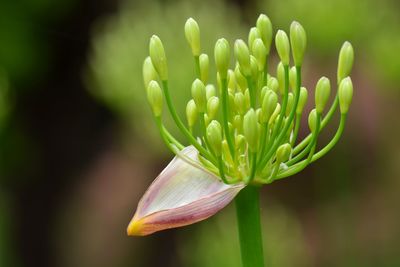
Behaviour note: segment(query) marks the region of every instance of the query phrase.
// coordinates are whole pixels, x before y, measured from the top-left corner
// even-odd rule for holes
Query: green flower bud
[[[249,89],[246,89],[244,94],[245,98],[245,100],[246,110],[250,109],[251,104],[249,103],[251,103]]]
[[[257,60],[258,65],[258,69],[259,71],[263,71],[264,69],[267,57],[268,54],[265,46],[263,42],[260,38],[258,38],[254,40],[252,47],[252,52],[254,56]]]
[[[197,120],[198,116],[198,112],[197,107],[194,100],[192,99],[187,103],[186,110],[186,115],[189,127],[192,128]]]
[[[256,24],[257,28],[259,31],[262,39],[267,50],[268,55],[269,53],[272,40],[273,31],[272,29],[272,25],[270,20],[266,15],[262,14],[258,17]]]
[[[196,79],[192,84],[191,90],[192,96],[195,102],[199,112],[203,113],[206,112],[207,99],[206,96],[206,90],[204,84],[198,79]]]
[[[323,111],[329,99],[331,88],[329,79],[325,77],[321,77],[317,83],[315,91],[315,99],[316,109],[317,113],[321,114]]]
[[[236,135],[235,138],[235,145],[236,147],[240,147],[244,145],[246,140],[244,136],[240,134],[238,135]]]
[[[352,81],[350,77],[343,78],[339,86],[338,94],[339,98],[340,110],[342,114],[347,114],[350,105],[352,101],[353,91],[353,86]]]
[[[206,96],[207,100],[211,98],[212,96],[216,96],[216,89],[214,85],[210,84],[209,83],[206,87]]]
[[[240,69],[244,76],[250,76],[251,74],[250,59],[250,55],[249,50],[246,44],[243,40],[239,39],[235,41],[234,47],[234,51],[235,57],[239,63]]]
[[[158,74],[163,81],[168,80],[168,72],[167,61],[163,45],[159,37],[155,35],[153,35],[150,40],[149,48],[149,52],[152,63]]]
[[[204,84],[206,84],[208,80],[209,72],[209,58],[207,54],[201,54],[199,57],[200,76],[200,78]]]
[[[261,95],[260,102],[262,103],[266,94],[270,89],[266,86],[264,86],[261,90],[261,92],[260,97]]]
[[[150,81],[148,86],[147,89],[147,98],[150,105],[152,109],[154,116],[158,117],[161,116],[163,103],[163,94],[161,89],[159,85],[156,81],[152,80],[153,81]]]
[[[295,21],[293,21],[290,27],[290,39],[292,50],[293,58],[295,66],[301,66],[303,61],[307,40],[305,31],[301,24]]]
[[[281,95],[283,95],[285,88],[285,73],[284,66],[282,62],[280,62],[277,66],[277,77],[279,88],[279,92],[280,90]]]
[[[248,39],[248,45],[251,52],[252,54],[253,52],[253,43],[257,38],[261,38],[260,32],[259,31],[256,27],[252,27],[249,32]]]
[[[239,92],[235,94],[234,99],[235,106],[237,113],[241,114],[239,115],[243,115],[245,114],[247,110],[245,97],[243,93]]]
[[[288,66],[290,61],[289,54],[290,56],[290,46],[288,37],[286,33],[282,30],[278,30],[278,31],[275,38],[275,43],[278,54],[282,62],[285,66]]]
[[[262,103],[262,107],[261,122],[264,123],[268,122],[276,109],[278,102],[278,98],[277,94],[273,91],[272,90],[268,90],[264,98]]]
[[[294,98],[293,93],[289,93],[288,95],[288,99],[286,109],[285,115],[288,116],[290,113],[293,107],[294,103]]]
[[[150,57],[146,57],[146,58],[144,61],[142,71],[143,69],[143,76],[144,84],[145,88],[147,88],[151,80],[157,81],[158,79],[158,75],[151,61],[151,59]]]
[[[243,93],[247,88],[247,81],[245,77],[243,75],[240,70],[239,65],[236,65],[234,72],[235,73],[235,77],[237,84]]]
[[[247,142],[250,150],[253,152],[257,152],[258,148],[258,135],[259,137],[258,124],[257,115],[254,109],[250,109],[245,115],[243,121],[243,132]]]
[[[300,89],[300,93],[297,107],[296,108],[296,114],[298,115],[302,114],[304,108],[307,102],[308,94],[308,92],[306,88],[305,87],[301,87]]]
[[[221,78],[223,79],[227,77],[227,71],[229,67],[230,57],[230,49],[229,44],[227,40],[223,38],[220,38],[222,39],[217,40],[214,51],[215,61],[217,70]]]
[[[235,115],[233,120],[233,124],[234,128],[238,130],[239,131],[241,131],[242,127],[242,119],[240,115]]]
[[[352,69],[354,58],[354,51],[352,46],[350,42],[346,41],[342,46],[339,55],[338,65],[337,76],[337,81],[339,85],[341,81],[341,80],[350,75]]]
[[[279,88],[279,84],[277,79],[274,77],[270,77],[267,82],[267,84],[268,88],[269,88],[275,92],[278,92]]]
[[[251,71],[251,75],[252,77],[255,81],[257,81],[259,72],[257,71],[259,71],[257,59],[253,56],[251,54],[250,59]]]
[[[214,96],[209,99],[208,98],[207,105],[207,114],[209,118],[210,119],[214,119],[218,111],[219,105],[219,98],[215,96]]]
[[[281,110],[281,105],[278,103],[276,106],[274,111],[269,120],[269,124],[273,124],[278,116]]]
[[[310,113],[308,117],[308,121],[309,127],[311,132],[314,133],[316,129],[317,119],[317,113],[316,109],[313,109]]]
[[[286,143],[280,146],[279,146],[276,152],[276,160],[279,164],[280,163],[287,161],[290,157],[292,148],[291,147],[289,143]]]
[[[192,54],[195,56],[199,56],[200,54],[200,32],[199,27],[197,23],[193,18],[190,18],[186,21],[185,26],[185,35],[188,42],[192,50]]]
[[[236,89],[236,83],[235,74],[233,70],[229,69],[228,72],[227,78],[228,82],[228,88],[234,90]]]
[[[222,140],[222,131],[221,126],[219,122],[213,119],[207,127],[206,131],[208,140],[210,144],[210,145],[217,156],[221,156]]]
[[[289,82],[290,88],[294,91],[296,90],[297,80],[297,76],[296,67],[292,67],[289,72]]]

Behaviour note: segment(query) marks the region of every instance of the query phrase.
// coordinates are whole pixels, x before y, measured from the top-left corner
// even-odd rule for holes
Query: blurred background
[[[304,84],[311,89],[322,74],[335,81],[337,56],[342,42],[348,39],[355,47],[356,57],[352,78],[355,85],[355,93],[345,134],[331,153],[299,174],[264,187],[262,198],[262,210],[266,266],[313,266],[389,267],[400,266],[400,16],[400,3],[395,0],[278,0],[206,0],[200,1],[168,0],[152,1],[62,0],[14,1],[2,0],[0,4],[0,266],[83,267],[140,266],[203,266],[240,266],[240,260],[233,204],[207,221],[183,228],[161,232],[145,238],[126,237],[126,227],[144,190],[172,157],[159,138],[146,101],[141,72],[142,62],[146,56],[149,37],[155,32],[164,42],[169,61],[173,97],[181,114],[190,93],[189,87],[193,76],[190,50],[184,38],[183,27],[187,17],[194,17],[200,24],[203,50],[211,55],[214,44],[218,37],[247,39],[247,32],[260,13],[266,13],[271,19],[275,29],[288,29],[292,19],[301,22],[307,31],[308,45],[304,70]],[[320,142],[328,142],[336,128],[334,124],[324,132]],[[306,126],[301,134],[306,135]]]

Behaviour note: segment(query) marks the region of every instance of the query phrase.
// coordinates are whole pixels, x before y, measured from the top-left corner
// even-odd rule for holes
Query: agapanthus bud
[[[192,84],[191,90],[192,96],[195,102],[198,109],[198,111],[203,113],[206,112],[206,107],[207,103],[206,92],[204,84],[198,79],[196,79]]]
[[[185,35],[188,42],[191,48],[193,56],[199,56],[200,54],[200,32],[199,27],[197,23],[193,18],[189,18],[186,22],[184,27],[185,31]]]
[[[235,41],[234,47],[234,51],[235,57],[237,60],[239,64],[240,68],[241,71],[244,76],[250,76],[251,74],[250,59],[250,55],[249,50],[246,44],[243,40],[239,39]]]
[[[313,109],[310,113],[308,117],[308,124],[311,132],[314,133],[316,129],[317,119],[317,113],[316,109]]]
[[[248,39],[248,45],[251,52],[252,54],[253,52],[253,44],[254,40],[258,39],[256,38],[261,38],[260,32],[259,31],[256,27],[252,27],[249,32]]]
[[[266,94],[270,89],[266,86],[264,86],[261,90],[260,97],[261,95],[260,102],[262,103]]]
[[[234,128],[240,131],[241,131],[242,127],[242,120],[241,115],[235,115],[233,120],[233,124]]]
[[[235,74],[235,78],[238,85],[242,92],[246,90],[247,86],[247,81],[245,77],[243,75],[240,70],[239,65],[236,65],[234,72]]]
[[[251,74],[252,78],[256,81],[257,81],[259,72],[259,69],[257,60],[252,54],[250,57]]]
[[[277,66],[277,71],[276,71],[279,88],[280,93],[283,94],[283,93],[285,89],[285,73],[284,66],[282,62],[280,62]]]
[[[206,131],[208,140],[213,150],[217,156],[220,156],[221,154],[222,140],[222,130],[221,126],[219,122],[213,119],[207,127]]]
[[[142,66],[144,84],[145,88],[147,88],[150,82],[150,81],[155,80],[155,81],[158,80],[158,75],[151,61],[151,59],[150,57],[146,57],[145,61],[144,59],[143,68]]]
[[[278,102],[278,98],[277,94],[273,91],[272,90],[268,90],[263,100],[262,105],[261,122],[265,123],[268,122],[275,110]]]
[[[282,63],[286,66],[288,66],[290,61],[290,46],[288,37],[286,33],[282,30],[278,30],[278,31],[275,38],[275,42],[277,51]]]
[[[289,80],[290,88],[294,91],[295,91],[297,83],[297,74],[296,67],[292,66],[294,67],[290,68],[289,75]]]
[[[149,84],[147,88],[147,98],[150,105],[152,109],[154,116],[158,117],[160,116],[162,112],[163,100],[163,94],[161,89],[159,85],[156,81],[152,80]]]
[[[243,133],[245,137],[248,144],[249,148],[252,152],[256,152],[258,149],[258,138],[259,134],[258,129],[258,122],[257,115],[254,109],[250,109],[245,115],[243,121]]]
[[[246,141],[245,137],[241,134],[239,134],[235,136],[235,145],[236,147],[240,147],[240,146],[244,145],[245,141]]]
[[[276,106],[274,111],[270,118],[268,123],[271,124],[273,124],[275,121],[281,110],[281,105],[278,103]]]
[[[201,54],[199,57],[200,76],[200,78],[205,85],[208,81],[209,71],[209,58],[207,54]]]
[[[168,80],[168,72],[167,61],[163,45],[159,37],[155,35],[153,35],[150,40],[149,48],[149,52],[152,63],[158,74],[163,81]]]
[[[208,98],[207,105],[207,114],[210,120],[214,119],[218,111],[219,105],[219,98],[215,96],[214,96],[209,99]]]
[[[317,83],[315,91],[315,99],[316,109],[317,113],[321,114],[325,108],[326,104],[329,99],[331,88],[329,79],[325,77],[321,77]]]
[[[196,121],[198,117],[198,112],[197,107],[194,100],[192,99],[187,103],[186,110],[186,115],[189,127],[192,128],[196,122]]]
[[[266,48],[263,42],[260,38],[256,38],[258,39],[255,39],[252,45],[252,52],[254,56],[257,60],[258,66],[259,71],[262,71],[264,68],[266,62],[267,52]]]
[[[347,114],[350,105],[352,101],[353,91],[353,86],[352,81],[350,77],[343,78],[339,86],[338,94],[339,98],[340,110],[342,114]]]
[[[247,111],[246,107],[246,103],[244,94],[240,92],[236,93],[235,92],[234,100],[236,111],[241,115],[243,115]]]
[[[236,83],[235,74],[233,70],[229,69],[228,72],[227,78],[228,84],[228,88],[232,90],[235,90],[236,88]]]
[[[286,111],[285,115],[288,116],[290,113],[293,107],[294,103],[294,98],[293,93],[290,92],[288,95],[287,105],[286,107]]]
[[[279,84],[277,79],[274,77],[270,77],[268,80],[267,84],[268,88],[269,88],[275,92],[278,92],[279,88]]]
[[[223,38],[217,40],[214,51],[215,61],[217,70],[221,78],[223,79],[227,77],[227,71],[229,67],[230,57],[230,48],[229,44],[227,40]]]
[[[209,83],[206,87],[206,96],[207,100],[211,98],[212,96],[216,96],[216,89],[214,85],[210,84]]]
[[[262,39],[267,50],[268,55],[269,54],[271,42],[272,42],[272,33],[273,35],[272,25],[270,20],[266,15],[262,14],[258,17],[256,24],[257,28],[259,31]]]
[[[305,31],[301,24],[295,21],[293,21],[290,27],[290,39],[292,50],[293,58],[295,66],[301,66],[303,61],[307,40]]]
[[[296,108],[296,114],[298,115],[302,114],[304,108],[307,102],[308,96],[308,92],[306,88],[305,87],[301,87],[300,89],[300,93],[297,107]]]
[[[247,111],[250,107],[251,103],[250,97],[250,93],[249,89],[246,89],[244,93],[245,99],[246,109]]]
[[[338,84],[340,84],[341,80],[350,75],[352,69],[354,58],[354,51],[352,46],[350,42],[346,41],[342,46],[339,54],[338,65],[337,76],[337,80]]]
[[[287,161],[289,158],[291,153],[291,149],[292,149],[289,143],[282,144],[284,145],[279,146],[276,152],[276,161],[280,163]]]

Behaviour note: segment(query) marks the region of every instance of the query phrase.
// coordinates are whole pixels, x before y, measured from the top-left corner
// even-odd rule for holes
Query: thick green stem
[[[243,267],[263,267],[264,265],[263,249],[261,225],[259,198],[260,192],[260,187],[249,185],[242,190],[235,199],[240,243],[242,263]]]

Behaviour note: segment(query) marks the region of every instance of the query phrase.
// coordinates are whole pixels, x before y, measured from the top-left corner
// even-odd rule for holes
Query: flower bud
[[[313,109],[310,113],[308,117],[308,121],[309,127],[311,132],[314,133],[316,129],[317,119],[317,113],[316,109]]]
[[[272,90],[268,90],[263,100],[262,105],[261,122],[265,123],[268,122],[275,110],[278,102],[278,98],[277,94],[273,91]]]
[[[246,89],[244,94],[245,98],[245,100],[246,110],[250,109],[251,104],[250,95],[249,89]]]
[[[308,94],[308,92],[306,88],[305,87],[301,87],[300,89],[300,93],[297,107],[296,108],[296,114],[298,115],[302,114],[304,108],[307,102]]]
[[[275,39],[276,48],[279,56],[283,64],[283,65],[288,66],[290,61],[289,54],[290,56],[290,49],[289,40],[287,34],[282,30],[278,30]]]
[[[276,161],[280,163],[287,161],[289,159],[291,152],[292,149],[289,143],[282,144],[284,145],[279,146],[276,152]]]
[[[236,82],[235,75],[233,70],[229,69],[228,72],[227,78],[228,82],[228,89],[235,90],[236,88]]]
[[[251,74],[252,78],[256,81],[257,81],[259,72],[258,64],[257,59],[253,56],[251,54],[250,58]]]
[[[290,92],[288,95],[288,97],[286,109],[285,115],[288,116],[290,113],[293,107],[294,103],[294,98],[293,93]]]
[[[216,89],[214,85],[210,84],[208,84],[205,89],[206,89],[206,96],[207,100],[211,98],[212,96],[216,96]]]
[[[239,134],[235,136],[235,147],[239,147],[243,145],[244,145],[245,141],[246,141],[245,137],[241,134]]]
[[[236,65],[234,72],[235,74],[235,78],[238,85],[242,92],[246,90],[247,86],[247,81],[245,77],[243,75],[240,70],[239,65]]]
[[[260,38],[256,38],[258,39],[255,39],[252,45],[252,52],[254,56],[257,60],[258,66],[258,70],[260,71],[264,70],[265,64],[266,63],[267,51],[265,46],[263,42]]]
[[[275,92],[278,92],[279,88],[279,84],[277,79],[274,77],[270,77],[267,82],[267,84],[268,88],[269,88]]]
[[[152,63],[162,81],[168,80],[168,72],[167,61],[163,45],[159,37],[155,35],[153,35],[150,40],[149,48],[149,52]]]
[[[261,95],[260,102],[262,103],[266,94],[270,89],[266,86],[264,86],[261,90],[260,97]]]
[[[235,115],[233,120],[233,124],[234,128],[238,130],[239,131],[241,131],[242,127],[242,119],[240,115]]]
[[[339,86],[338,94],[339,98],[340,110],[342,114],[347,114],[350,105],[352,101],[353,91],[353,86],[352,81],[350,77],[343,78]]]
[[[342,46],[339,55],[338,65],[337,76],[337,81],[339,85],[341,81],[341,80],[350,75],[352,69],[354,58],[354,51],[352,46],[350,42],[346,41]]]
[[[297,80],[297,74],[296,67],[292,66],[294,67],[290,68],[289,75],[289,81],[290,89],[291,87],[292,91],[295,91],[296,90]]]
[[[245,137],[248,144],[249,148],[252,152],[256,152],[258,149],[258,134],[259,136],[258,129],[258,124],[257,115],[254,109],[250,109],[246,114],[244,117],[243,122],[243,133]]]
[[[277,77],[279,88],[279,92],[280,90],[281,95],[283,95],[285,88],[285,73],[284,66],[282,62],[280,62],[277,66]]]
[[[269,54],[271,44],[272,40],[272,33],[273,35],[272,25],[270,20],[266,15],[262,14],[258,17],[256,24],[256,26],[260,33],[262,41],[263,41],[265,46],[267,50],[267,54]]]
[[[214,119],[218,111],[219,105],[219,98],[215,96],[214,96],[209,99],[208,98],[207,105],[207,114],[210,120]]]
[[[281,110],[281,105],[278,103],[276,106],[274,111],[269,120],[269,124],[273,124],[275,121]]]
[[[143,68],[142,66],[144,84],[145,88],[147,88],[151,80],[157,81],[158,79],[158,75],[151,61],[151,59],[150,57],[146,57],[145,61],[144,59]]]
[[[195,102],[199,112],[203,113],[206,112],[206,107],[207,103],[206,92],[204,84],[198,79],[196,79],[192,84],[191,90],[192,96]]]
[[[252,54],[253,52],[253,44],[254,40],[258,39],[256,38],[261,38],[260,32],[259,31],[256,27],[252,27],[249,32],[248,39],[248,45],[251,52]]]
[[[295,66],[301,66],[303,61],[306,45],[307,40],[305,31],[301,24],[295,21],[293,21],[290,27],[290,39],[292,50],[293,58]]]
[[[197,23],[193,18],[190,18],[186,21],[185,26],[185,35],[188,42],[191,48],[193,56],[199,56],[200,54],[200,32],[199,27]]]
[[[243,40],[239,39],[235,41],[234,47],[234,51],[235,57],[239,63],[240,69],[244,76],[249,76],[251,75],[250,58],[250,54],[247,46]]]
[[[201,54],[199,57],[200,76],[201,81],[205,84],[207,83],[209,74],[209,58],[207,54]]]
[[[315,91],[315,99],[316,109],[317,113],[321,114],[325,108],[326,104],[329,99],[331,88],[329,79],[325,77],[321,77],[317,83]]]
[[[147,88],[147,98],[150,105],[152,109],[154,116],[158,117],[160,116],[162,112],[163,100],[163,94],[161,89],[159,85],[156,81],[152,80],[149,84]]]
[[[223,79],[227,77],[227,71],[229,66],[230,58],[230,51],[229,44],[227,40],[223,38],[222,38],[218,40],[217,41],[215,47],[214,52],[216,67],[221,79]]]
[[[236,110],[240,115],[244,115],[245,114],[247,110],[246,106],[246,102],[244,94],[240,92],[239,92],[235,94],[234,99],[235,106]]]
[[[189,127],[192,128],[197,120],[198,116],[198,112],[197,107],[194,100],[192,99],[187,103],[186,110],[186,115]]]
[[[206,131],[208,140],[210,144],[210,145],[217,156],[221,156],[222,140],[222,131],[221,126],[219,122],[213,119],[207,127]]]

